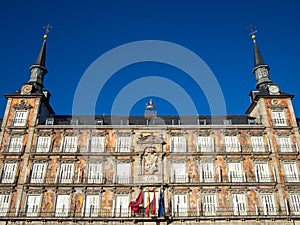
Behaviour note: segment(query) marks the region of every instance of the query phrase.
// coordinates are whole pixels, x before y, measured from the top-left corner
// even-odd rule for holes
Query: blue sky
[[[255,79],[252,74],[253,64],[253,48],[248,28],[249,24],[253,24],[258,28],[257,40],[265,61],[270,67],[271,78],[283,91],[296,95],[293,101],[296,115],[300,115],[299,61],[300,43],[300,4],[297,0],[277,1],[229,1],[214,0],[210,1],[190,1],[156,1],[106,1],[98,0],[76,1],[1,1],[0,14],[1,33],[0,38],[0,70],[2,81],[0,91],[1,95],[13,92],[29,79],[29,68],[34,62],[42,43],[43,31],[42,27],[49,23],[53,25],[47,44],[47,57],[46,62],[48,73],[45,78],[45,88],[52,93],[51,104],[57,114],[71,114],[75,90],[88,67],[105,52],[130,42],[148,40],[158,40],[170,42],[185,47],[199,56],[209,67],[220,85],[225,101],[227,114],[244,114],[250,103],[248,95],[250,90],[255,88]],[[114,101],[124,88],[138,79],[153,76],[165,78],[175,83],[184,90],[195,105],[198,114],[209,115],[210,111],[208,100],[199,86],[183,71],[173,66],[155,62],[141,62],[122,68],[111,77],[99,92],[96,108],[96,114],[111,114]],[[164,99],[160,92],[147,96],[134,92],[136,102],[128,102],[131,114],[139,115],[143,114],[145,103],[152,97],[157,105],[158,115],[178,114],[178,108],[173,99]],[[0,112],[3,116],[6,100],[4,96],[0,100]],[[155,79],[144,88],[153,88],[160,81]],[[166,85],[164,91],[177,92],[177,90]],[[178,98],[179,105],[184,106],[186,101]]]

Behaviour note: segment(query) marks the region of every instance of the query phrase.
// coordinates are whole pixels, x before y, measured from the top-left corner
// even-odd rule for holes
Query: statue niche
[[[145,148],[143,156],[144,166],[144,174],[147,174],[152,175],[156,172],[158,171],[158,155],[157,151],[155,147],[152,146],[150,147]]]

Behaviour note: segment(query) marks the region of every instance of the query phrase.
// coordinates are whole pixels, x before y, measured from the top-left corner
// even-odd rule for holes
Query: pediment
[[[165,142],[163,138],[156,136],[152,134],[150,135],[144,136],[139,138],[137,141],[138,144],[165,144]]]

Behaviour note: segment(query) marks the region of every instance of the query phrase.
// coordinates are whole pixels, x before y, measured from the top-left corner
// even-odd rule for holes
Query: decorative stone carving
[[[155,147],[150,146],[145,149],[143,159],[144,157],[144,164],[145,174],[153,174],[158,171],[158,155],[157,151]]]

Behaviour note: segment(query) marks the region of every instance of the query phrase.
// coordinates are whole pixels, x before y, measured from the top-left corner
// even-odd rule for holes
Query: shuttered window
[[[290,194],[290,206],[293,213],[293,214],[298,215],[300,215],[300,194]]]
[[[43,183],[44,181],[47,165],[47,163],[34,163],[32,169],[31,173],[31,177],[30,182],[33,183]]]
[[[264,140],[263,142],[263,137],[257,136],[251,136],[250,139],[253,153],[254,152],[263,152],[265,151]]]
[[[188,181],[188,177],[186,171],[186,164],[184,163],[177,163],[173,162],[171,166],[171,181],[175,183],[184,183]]]
[[[64,152],[75,152],[77,151],[77,147],[78,137],[76,136],[65,136],[63,141],[62,150]]]
[[[97,217],[100,211],[100,196],[98,195],[88,195],[87,194],[86,199],[85,216],[88,217]]]
[[[256,182],[271,182],[271,179],[269,166],[267,162],[256,162],[254,168],[255,168],[255,172]]]
[[[0,194],[0,216],[6,216],[9,211],[10,199],[10,195],[6,194]]]
[[[186,152],[186,137],[184,136],[172,136],[171,139],[171,152]]]
[[[228,152],[239,152],[240,150],[240,143],[239,145],[238,137],[236,136],[226,136],[224,137],[225,151]]]
[[[284,111],[272,111],[272,115],[273,123],[274,126],[286,126],[288,125],[287,122],[286,116]]]
[[[200,162],[200,181],[203,182],[215,182],[215,173],[214,166],[213,162]]]
[[[91,152],[104,152],[104,149],[105,137],[101,136],[92,136],[91,139],[90,145]]]
[[[49,152],[51,144],[51,137],[49,136],[39,136],[37,140],[36,148],[36,152]]]
[[[177,216],[181,217],[183,216],[187,216],[188,214],[188,208],[187,195],[179,194],[175,194],[174,197],[174,204],[173,213],[175,217]]]
[[[119,136],[121,137],[117,137],[116,146],[116,151],[119,152],[131,152],[131,150],[132,138],[129,136]]]
[[[211,136],[198,136],[198,143],[197,148],[198,146],[198,152],[213,152],[214,150],[214,145],[213,140]]]
[[[61,194],[57,195],[56,203],[55,214],[56,217],[67,217],[68,215],[70,204],[70,195],[59,195]]]
[[[26,126],[26,124],[28,116],[28,111],[26,110],[16,110],[14,116],[13,122],[13,126]]]
[[[40,195],[30,195],[27,197],[26,210],[26,216],[33,217],[34,217],[38,216],[40,211],[41,197]]]
[[[285,162],[284,161],[283,166],[285,181],[288,182],[299,182],[299,176],[297,166],[297,164],[293,162]]]
[[[212,216],[216,215],[217,202],[216,195],[214,194],[205,194],[202,196],[202,200],[203,214],[205,216]]]
[[[131,164],[129,163],[118,163],[116,167],[117,171],[116,176],[116,182],[119,183],[131,183],[131,178],[130,180],[131,174]]]
[[[68,163],[63,163],[65,164],[61,164],[60,169],[60,180],[59,178],[60,183],[72,183],[73,181],[74,168],[74,164]]]
[[[293,152],[292,145],[290,137],[278,137],[279,150],[282,152]]]
[[[128,217],[129,215],[129,196],[127,195],[117,195],[115,199],[115,203],[114,214],[115,217]]]
[[[90,163],[88,166],[88,183],[102,183],[103,174],[102,169],[102,164],[100,163]]]
[[[4,183],[14,183],[16,175],[17,167],[17,163],[7,163],[3,164],[3,165],[1,177],[1,182]]]
[[[241,163],[235,162],[237,163],[228,163],[228,178],[229,182],[243,182],[243,175]]]
[[[261,197],[261,203],[263,210],[264,215],[276,215],[276,208],[274,194],[262,194]]]
[[[232,199],[234,215],[247,215],[247,210],[246,199],[245,194],[232,194]]]

